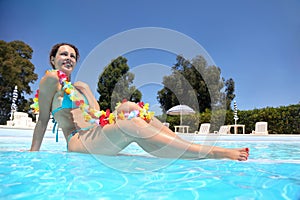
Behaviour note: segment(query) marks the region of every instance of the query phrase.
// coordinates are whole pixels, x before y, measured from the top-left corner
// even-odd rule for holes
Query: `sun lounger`
[[[219,131],[216,131],[213,133],[218,134],[228,134],[229,130],[229,127],[226,125],[224,125],[220,127]]]
[[[255,130],[251,132],[253,133],[252,134],[268,135],[268,123],[266,122],[256,122],[255,126]]]
[[[209,133],[210,129],[210,123],[205,123],[201,124],[201,125],[199,129],[199,131],[195,131],[196,134],[209,134],[210,132]]]

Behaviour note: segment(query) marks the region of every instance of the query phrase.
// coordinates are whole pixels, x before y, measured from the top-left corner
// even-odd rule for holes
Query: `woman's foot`
[[[242,161],[246,161],[248,159],[249,153],[249,148],[240,148],[236,149],[218,148],[216,146],[216,148],[212,150],[212,157],[215,158],[226,158],[234,160]]]
[[[237,149],[230,149],[231,151],[228,155],[229,157],[228,158],[235,160],[241,161],[245,161],[248,160],[249,154],[249,148],[241,148]]]

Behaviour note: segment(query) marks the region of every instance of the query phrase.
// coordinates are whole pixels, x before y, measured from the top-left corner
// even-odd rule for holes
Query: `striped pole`
[[[11,111],[11,115],[10,120],[14,119],[13,118],[14,112],[18,111],[17,110],[17,106],[16,103],[18,96],[18,90],[17,85],[16,85],[13,91],[12,100]]]
[[[234,114],[235,126],[237,123],[238,118],[239,120],[237,113],[238,111],[236,101],[234,101]]]

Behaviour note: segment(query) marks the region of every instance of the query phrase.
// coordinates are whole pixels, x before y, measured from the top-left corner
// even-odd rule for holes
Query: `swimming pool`
[[[122,152],[126,154],[136,154],[140,156],[96,156],[84,154],[66,152],[65,142],[61,135],[57,144],[52,133],[47,132],[40,152],[27,152],[31,143],[32,130],[0,129],[0,199],[135,199],[273,199],[300,199],[300,136],[247,136],[237,135],[217,137],[197,136],[182,136],[200,143],[204,141],[226,147],[237,147],[246,146],[251,148],[249,160],[245,162],[240,162],[228,160],[176,160],[156,158],[149,156],[135,144],[130,145]]]

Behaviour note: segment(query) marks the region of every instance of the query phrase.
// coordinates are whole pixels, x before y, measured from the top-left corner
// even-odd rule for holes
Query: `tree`
[[[12,102],[12,93],[16,84],[18,87],[18,98],[16,103],[18,107],[18,110],[25,111],[25,112],[29,110],[29,102],[25,99],[24,95],[33,93],[29,85],[33,83],[37,80],[38,76],[34,72],[35,67],[30,61],[33,52],[32,48],[28,45],[21,41],[17,41],[7,42],[0,40],[0,104],[2,105],[0,109],[0,123],[5,124],[9,117],[11,111],[10,107]]]
[[[226,89],[225,88],[226,96],[226,108],[227,110],[231,110],[231,103],[235,97],[234,91],[235,89],[235,84],[232,78],[228,79],[225,83]]]
[[[105,68],[104,72],[100,75],[98,83],[98,88],[97,90],[100,95],[99,100],[99,104],[102,110],[103,109],[109,108],[113,110],[114,108],[111,106],[115,106],[117,102],[121,102],[124,99],[135,102],[139,102],[142,97],[142,93],[133,86],[129,86],[133,83],[134,78],[134,74],[129,72],[129,67],[127,64],[127,59],[119,55],[119,57],[115,59]]]
[[[223,107],[225,104],[225,93],[221,91],[224,87],[224,78],[220,78],[221,72],[220,68],[213,66],[208,66],[207,61],[201,56],[197,56],[190,61],[186,59],[182,56],[178,55],[176,59],[177,63],[172,67],[172,74],[169,76],[165,76],[163,80],[164,88],[158,92],[157,98],[161,105],[163,110],[165,111],[176,105],[181,104],[186,104],[199,112],[203,112],[207,109],[212,109],[212,107]],[[231,88],[227,90],[233,93],[233,89]]]

